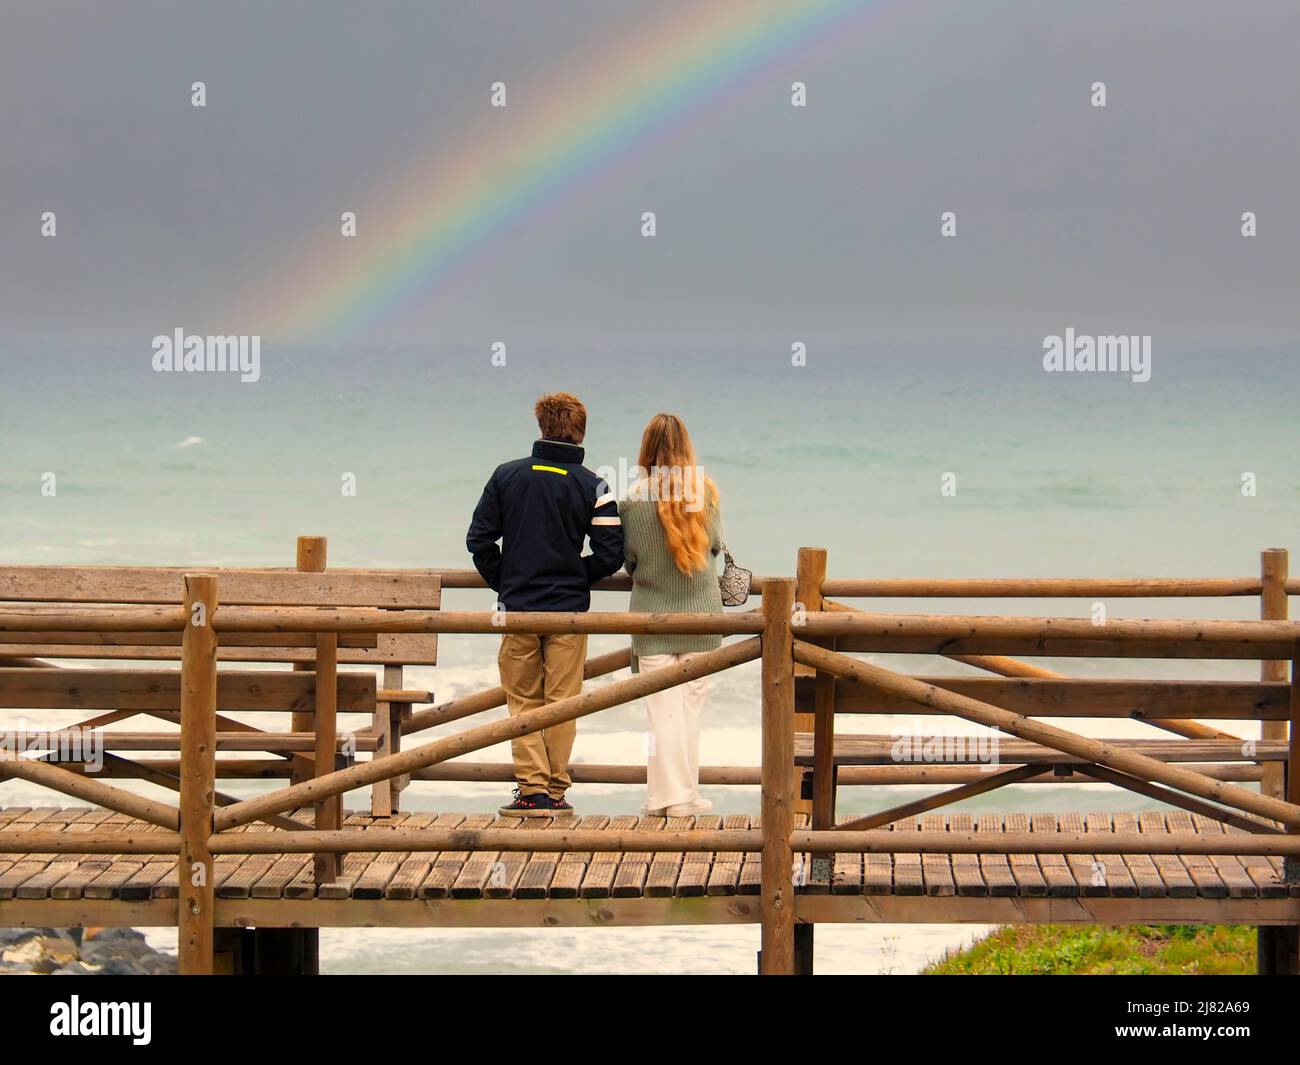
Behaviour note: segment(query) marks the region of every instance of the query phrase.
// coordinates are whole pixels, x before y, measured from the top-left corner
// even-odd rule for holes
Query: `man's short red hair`
[[[542,395],[536,402],[534,412],[543,438],[581,444],[585,436],[587,412],[582,402],[575,396],[565,391]]]

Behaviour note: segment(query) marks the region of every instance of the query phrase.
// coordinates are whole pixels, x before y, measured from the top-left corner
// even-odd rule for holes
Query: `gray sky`
[[[896,340],[956,350],[970,342],[1033,346],[1053,331],[1151,333],[1160,341],[1246,346],[1293,343],[1300,323],[1300,136],[1300,6],[1290,0],[1225,4],[1218,0],[1091,0],[1087,3],[892,1],[827,44],[777,60],[746,90],[694,108],[652,143],[486,243],[468,264],[384,317],[362,340],[438,343],[526,335],[556,343],[711,345]],[[220,4],[3,1],[0,35],[0,322],[4,335],[136,342],[176,327],[258,333],[265,323],[217,320],[249,281],[275,288],[347,209],[358,211],[362,235],[337,247],[330,267],[364,251],[365,226],[391,184],[431,150],[453,153],[489,119],[488,85],[504,79],[512,95],[502,137],[523,127],[559,77],[595,64],[612,39],[653,28],[708,0],[606,4],[591,0],[343,3],[228,0]],[[809,107],[789,107],[793,79],[809,84]],[[957,237],[939,238],[940,212],[957,211]],[[641,211],[657,211],[659,236],[639,236]],[[190,107],[192,81],[207,82],[208,108]],[[40,237],[40,214],[57,212],[58,238]],[[1240,214],[1257,211],[1259,236],[1240,236]],[[1092,82],[1106,82],[1108,107],[1089,106]]]

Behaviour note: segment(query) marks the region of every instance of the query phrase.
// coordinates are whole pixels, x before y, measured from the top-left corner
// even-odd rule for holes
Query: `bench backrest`
[[[0,604],[37,606],[64,605],[177,605],[181,600],[184,573],[200,572],[217,575],[219,603],[233,606],[304,606],[431,610],[440,609],[441,579],[437,573],[425,570],[335,570],[308,574],[297,570],[208,567],[116,567],[0,566]],[[180,656],[180,633],[31,633],[0,634],[0,658],[15,657],[178,661]],[[347,634],[339,637],[339,664],[400,665],[436,665],[437,634]],[[222,639],[219,655],[224,661],[312,663],[315,657],[315,637],[310,634],[229,634]]]

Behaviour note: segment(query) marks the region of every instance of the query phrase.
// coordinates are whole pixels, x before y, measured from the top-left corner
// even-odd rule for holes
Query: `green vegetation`
[[[1003,927],[963,951],[951,955],[923,970],[926,975],[1091,975],[1122,974],[1247,975],[1255,972],[1256,940],[1254,928],[1243,926],[1136,926],[1114,927],[1058,925],[1018,925]]]

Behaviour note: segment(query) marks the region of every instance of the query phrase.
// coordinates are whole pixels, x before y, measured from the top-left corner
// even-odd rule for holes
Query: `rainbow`
[[[653,26],[625,26],[597,63],[554,85],[541,103],[527,102],[532,115],[523,136],[482,133],[462,144],[432,150],[373,201],[384,206],[360,219],[366,247],[342,270],[337,266],[337,229],[318,247],[299,254],[291,267],[262,280],[239,297],[225,319],[256,324],[266,335],[292,340],[343,338],[373,325],[416,293],[427,291],[498,234],[532,215],[573,185],[689,117],[697,109],[749,83],[769,63],[844,28],[844,21],[872,6],[870,0],[696,0],[676,19]]]

